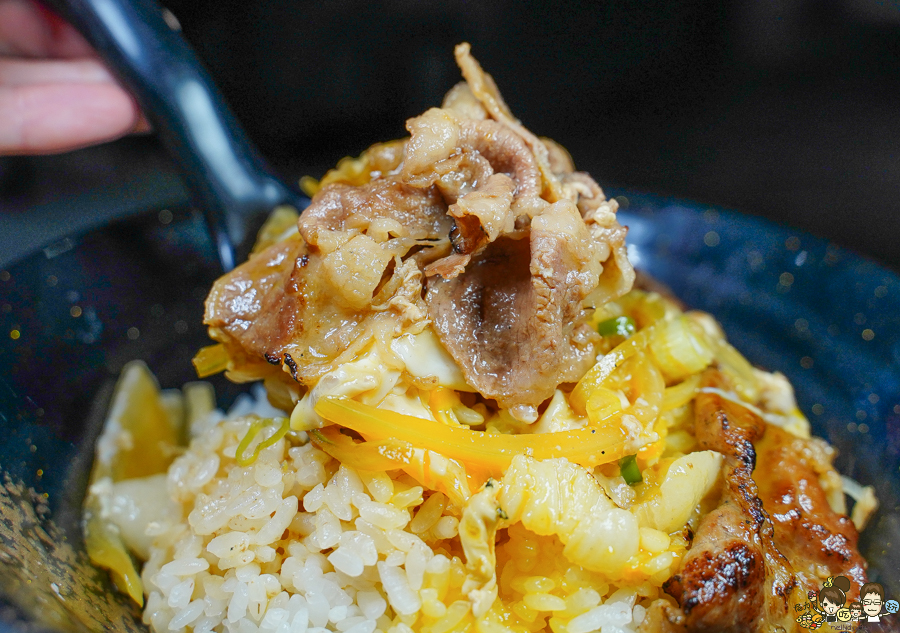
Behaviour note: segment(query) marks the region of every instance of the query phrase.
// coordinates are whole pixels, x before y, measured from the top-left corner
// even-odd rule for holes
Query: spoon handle
[[[176,22],[168,23],[157,0],[46,0],[47,4],[71,22],[86,38],[136,99],[171,155],[179,165],[196,204],[204,213],[215,240],[221,261],[226,270],[234,267],[234,246],[242,240],[243,223],[248,216],[286,203],[301,209],[307,200],[275,177],[242,129],[207,72],[180,33]]]

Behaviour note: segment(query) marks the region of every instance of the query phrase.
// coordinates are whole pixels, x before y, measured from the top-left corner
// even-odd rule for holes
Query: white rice
[[[283,412],[272,410],[259,390],[254,398],[240,398],[226,417],[216,412],[192,430],[195,435],[188,450],[170,466],[167,481],[168,492],[181,506],[183,515],[162,528],[157,535],[142,573],[147,597],[143,620],[155,631],[310,633],[333,631],[345,633],[448,633],[472,629],[488,632],[511,630],[495,622],[473,623],[470,604],[459,591],[467,572],[457,538],[458,520],[443,493],[423,497],[423,489],[407,476],[357,472],[296,437],[287,437],[262,450],[254,463],[242,468],[234,460],[238,444],[251,426],[249,415],[283,416]],[[616,591],[606,599],[595,589],[583,588],[567,595],[554,595],[540,576],[527,576],[522,603],[526,608],[564,613],[553,628],[556,633],[619,633],[633,631],[646,612],[635,591]],[[258,433],[250,448],[274,433],[277,423]]]

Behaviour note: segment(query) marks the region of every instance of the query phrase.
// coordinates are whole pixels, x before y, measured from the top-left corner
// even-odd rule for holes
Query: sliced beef
[[[315,195],[309,207],[303,211],[299,223],[300,233],[309,244],[317,245],[320,230],[338,231],[354,228],[365,230],[374,220],[392,220],[402,227],[406,236],[416,239],[439,239],[447,237],[453,223],[446,213],[447,206],[435,187],[419,188],[406,184],[395,177],[379,178],[359,187],[342,184],[330,184]]]
[[[402,174],[406,180],[419,186],[436,185],[451,204],[459,197],[483,187],[494,173],[506,174],[516,182],[516,196],[537,197],[541,192],[541,175],[534,154],[520,135],[503,124],[492,120],[461,119],[451,111],[432,108],[422,115],[409,120],[406,125],[412,136],[407,144]]]
[[[367,320],[379,311],[391,311],[396,332],[426,326],[427,317],[473,387],[526,421],[537,416],[537,405],[551,396],[559,384],[576,381],[595,361],[594,343],[598,337],[586,322],[587,310],[628,292],[635,276],[624,251],[625,230],[615,219],[615,206],[587,176],[571,172],[571,162],[558,146],[551,157],[546,145],[512,117],[492,81],[463,47],[457,47],[457,59],[468,83],[453,90],[442,109],[434,108],[408,122],[411,139],[372,148],[361,158],[325,176],[325,184],[299,219],[299,236],[254,255],[250,261],[218,281],[207,302],[207,321],[213,337],[226,344],[233,366],[242,365],[247,379],[259,374],[255,362],[284,363],[296,380],[310,384],[366,331]],[[566,175],[566,184],[552,171],[551,162]]]
[[[595,259],[596,245],[587,238],[587,230],[573,204],[559,202],[533,222],[530,239],[516,240],[501,236],[469,263],[463,275],[450,279],[428,278],[426,300],[429,312],[442,343],[462,368],[467,381],[486,397],[494,398],[504,407],[523,405],[535,406],[551,396],[560,383],[576,381],[594,362],[591,330],[582,320],[582,301],[596,287],[602,263]]]
[[[605,195],[599,185],[593,179],[590,175],[584,172],[563,173],[562,178],[563,187],[571,189],[576,198],[579,209],[583,216],[587,216],[590,212],[596,212],[603,204],[607,202]]]
[[[511,207],[516,186],[513,180],[504,174],[493,174],[483,188],[469,193],[458,199],[456,203],[450,206],[448,213],[455,219],[455,226],[450,235],[454,250],[457,254],[472,255],[480,253],[488,244],[501,236],[514,231],[515,217]]]
[[[455,47],[455,59],[472,93],[492,118],[502,124],[522,138],[532,152],[541,177],[541,195],[550,203],[565,199],[559,179],[552,169],[550,152],[544,142],[521,124],[513,115],[504,100],[491,76],[483,70],[479,63],[471,56],[469,43],[461,43]]]
[[[308,247],[298,235],[255,254],[245,263],[216,281],[207,299],[204,323],[209,326],[211,337],[227,345],[233,355],[248,356],[253,360],[286,365],[296,381],[308,383],[327,370],[328,363],[339,355],[361,332],[361,324],[368,313],[344,308],[330,300],[333,289],[326,283],[322,268],[322,258],[308,251]]]

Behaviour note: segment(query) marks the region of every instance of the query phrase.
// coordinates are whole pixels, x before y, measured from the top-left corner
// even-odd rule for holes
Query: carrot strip
[[[428,489],[443,491],[454,505],[461,508],[470,495],[473,483],[463,465],[434,452],[415,447],[409,442],[393,439],[358,442],[343,434],[335,426],[310,431],[309,436],[315,446],[347,466],[361,470],[378,471],[402,470]],[[476,488],[484,480],[474,482]]]
[[[368,440],[376,442],[391,439],[408,442],[416,447],[434,451],[446,457],[497,477],[502,476],[515,455],[525,454],[539,460],[562,457],[587,467],[615,461],[625,456],[627,432],[616,425],[544,434],[526,434],[516,435],[488,433],[449,426],[436,422],[381,409],[342,397],[323,397],[317,403],[314,410],[325,419],[358,432]]]

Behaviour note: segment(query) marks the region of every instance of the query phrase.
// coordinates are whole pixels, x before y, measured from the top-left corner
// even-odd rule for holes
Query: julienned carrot
[[[501,477],[515,455],[524,454],[539,459],[564,457],[573,462],[589,467],[616,461],[626,455],[627,432],[617,425],[543,434],[523,434],[517,435],[488,433],[449,426],[433,421],[381,409],[342,397],[323,397],[317,403],[314,410],[326,420],[355,431],[368,440],[376,442],[392,439],[407,442],[415,447],[433,451],[479,471],[487,472],[494,476]]]
[[[444,492],[454,505],[461,508],[470,495],[472,488],[476,489],[487,479],[487,475],[473,480],[464,466],[435,452],[414,447],[411,443],[397,439],[357,442],[340,432],[338,428],[333,426],[309,431],[310,439],[316,446],[342,463],[359,470],[378,471],[402,470],[426,487]]]

